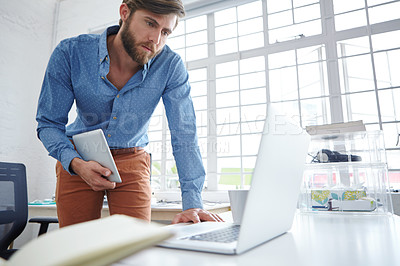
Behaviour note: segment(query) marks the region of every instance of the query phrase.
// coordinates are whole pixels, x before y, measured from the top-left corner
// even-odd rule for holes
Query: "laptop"
[[[107,142],[103,132],[101,129],[94,130],[78,134],[72,136],[73,141],[77,151],[82,158],[86,161],[96,161],[104,167],[108,168],[111,172],[110,176],[107,177],[108,180],[114,182],[121,183],[122,181],[113,158]]]
[[[169,226],[176,236],[158,244],[162,247],[227,254],[240,254],[277,237],[285,233],[291,228],[296,210],[298,197],[310,138],[308,134],[289,118],[270,105],[268,109],[267,116],[264,127],[250,189],[248,193],[242,220],[240,225],[226,222],[221,223],[215,222],[206,222],[194,224],[179,224]]]

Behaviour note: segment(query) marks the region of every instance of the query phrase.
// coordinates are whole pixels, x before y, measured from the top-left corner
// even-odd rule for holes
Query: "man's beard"
[[[131,35],[130,33],[127,26],[126,26],[121,29],[121,38],[123,46],[125,50],[132,59],[140,65],[145,65],[149,60],[157,55],[160,51],[155,52],[155,48],[156,49],[154,44],[150,42],[144,43],[140,43],[138,44],[135,37],[133,33]],[[141,51],[141,46],[143,45],[151,49],[151,52],[149,52]],[[126,21],[126,22],[128,26],[130,21]]]

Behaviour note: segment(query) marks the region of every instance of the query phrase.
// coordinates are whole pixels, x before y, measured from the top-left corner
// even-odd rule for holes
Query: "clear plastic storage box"
[[[392,214],[393,210],[389,187],[385,148],[382,131],[364,131],[340,134],[318,135],[312,136],[309,151],[309,159],[306,164],[299,202],[300,211],[305,212],[330,212],[341,213],[346,212],[369,213]]]

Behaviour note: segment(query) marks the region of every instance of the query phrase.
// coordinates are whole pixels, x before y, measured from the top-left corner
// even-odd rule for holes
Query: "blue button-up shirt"
[[[145,147],[149,142],[147,133],[150,118],[161,98],[164,104],[171,134],[171,140],[182,192],[183,210],[190,208],[202,208],[201,191],[204,183],[205,173],[198,145],[196,129],[195,115],[191,98],[187,71],[180,57],[167,46],[163,48],[162,52],[150,61],[128,81],[122,89],[118,90],[106,77],[110,68],[107,46],[107,36],[118,32],[119,26],[109,27],[102,35],[82,35],[62,41],[55,49],[49,61],[46,71],[38,104],[37,117],[38,126],[37,130],[38,136],[48,151],[49,155],[60,161],[64,169],[68,171],[71,160],[76,157],[80,157],[69,140],[72,135],[101,128],[104,132],[110,148]],[[68,120],[68,114],[75,100],[77,111],[77,118],[73,123],[66,127]]]

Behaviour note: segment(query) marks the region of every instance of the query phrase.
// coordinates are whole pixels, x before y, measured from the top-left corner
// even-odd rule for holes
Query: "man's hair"
[[[124,3],[129,7],[130,11],[130,17],[136,10],[144,10],[149,11],[156,14],[166,15],[171,14],[176,14],[179,19],[185,16],[185,12],[184,7],[181,0],[123,0],[123,4]],[[119,25],[122,26],[122,19],[119,20]],[[175,26],[176,27],[178,23],[178,18]]]

